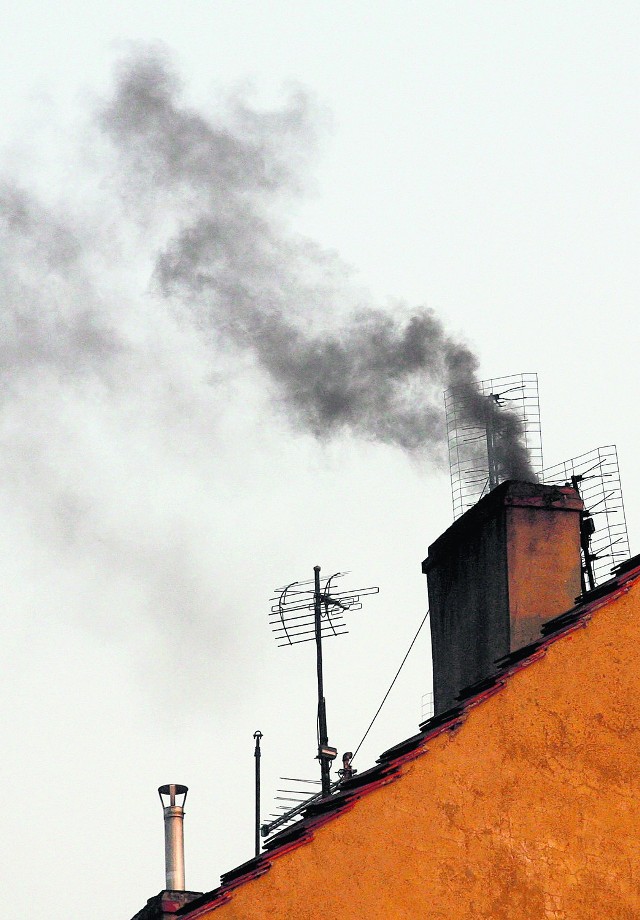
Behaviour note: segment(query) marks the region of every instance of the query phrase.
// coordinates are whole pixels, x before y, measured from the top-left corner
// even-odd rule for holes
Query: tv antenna
[[[507,423],[526,451],[533,473],[539,478],[543,470],[540,415],[537,373],[521,373],[515,375],[488,379],[451,387],[444,394],[454,519],[458,518],[488,492],[505,480],[500,461],[501,449]]]
[[[268,816],[268,820],[263,823],[261,829],[262,837],[268,837],[278,829],[287,827],[299,819],[308,806],[318,801],[323,797],[321,788],[321,780],[313,780],[290,777],[280,777],[280,782],[286,784],[277,790],[275,810]],[[333,783],[331,789],[338,788],[339,783]]]
[[[578,490],[586,509],[581,513],[580,536],[582,563],[581,575],[582,593],[593,589],[611,577],[611,568],[621,560],[629,557],[630,553],[616,446],[607,445],[562,462],[544,470],[542,479],[547,484],[569,484]]]
[[[343,635],[348,632],[344,618],[344,612],[362,609],[361,596],[379,593],[378,586],[351,590],[336,590],[334,584],[347,573],[337,572],[325,579],[320,578],[321,566],[314,566],[314,579],[301,582],[294,582],[278,590],[272,601],[269,620],[279,646],[293,645],[312,640],[316,642],[316,661],[318,697],[317,717],[318,759],[320,763],[322,798],[331,794],[330,766],[337,755],[337,750],[329,745],[323,674],[322,639],[331,636]]]

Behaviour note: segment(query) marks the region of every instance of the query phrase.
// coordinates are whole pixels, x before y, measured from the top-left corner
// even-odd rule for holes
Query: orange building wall
[[[432,739],[419,757],[406,765],[401,778],[365,796],[350,810],[316,830],[314,840],[276,859],[266,875],[238,887],[227,905],[197,913],[198,919],[216,916],[214,920],[299,920],[346,917],[350,920],[390,920],[413,917],[429,920],[628,920],[640,918],[640,580],[623,596],[606,599],[589,622],[555,641],[539,659],[511,675],[501,690],[472,709],[461,728]]]

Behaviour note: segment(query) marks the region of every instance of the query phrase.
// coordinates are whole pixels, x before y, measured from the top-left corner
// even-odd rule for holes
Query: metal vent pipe
[[[188,787],[180,784],[168,784],[159,787],[158,791],[163,808],[165,832],[165,861],[166,889],[174,891],[185,891],[184,838],[183,828],[184,810]]]

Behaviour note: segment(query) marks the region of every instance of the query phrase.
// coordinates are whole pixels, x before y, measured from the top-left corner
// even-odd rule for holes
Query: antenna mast
[[[487,399],[485,413],[486,436],[487,452],[488,478],[488,488],[490,492],[500,484],[499,474],[499,470],[496,447],[495,418],[494,405],[499,406],[499,395],[492,393],[485,398]]]
[[[326,579],[323,586],[320,576],[321,567],[316,565],[314,569],[314,578],[310,581],[292,583],[280,590],[271,607],[270,622],[279,645],[293,645],[313,639],[316,645],[317,702],[317,735],[318,745],[316,758],[320,763],[322,798],[331,795],[331,765],[337,754],[337,749],[329,746],[325,695],[324,689],[322,639],[332,635],[344,635],[347,631],[343,612],[362,609],[361,596],[378,593],[379,587],[340,591],[333,591],[331,583],[347,573],[338,572]]]
[[[337,749],[330,747],[328,743],[328,733],[326,713],[326,704],[324,696],[322,651],[322,598],[320,590],[320,566],[315,565],[314,570],[314,630],[316,647],[317,667],[318,702],[318,752],[317,756],[320,763],[321,770],[322,796],[329,796],[331,783],[330,776],[331,763],[337,755]],[[343,605],[337,602],[339,607],[345,609]]]

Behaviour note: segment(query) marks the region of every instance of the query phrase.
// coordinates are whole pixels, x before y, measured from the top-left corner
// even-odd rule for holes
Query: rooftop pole
[[[322,793],[323,797],[329,796],[331,790],[330,769],[332,760],[336,757],[336,752],[328,746],[328,734],[326,714],[326,705],[324,696],[323,681],[322,640],[321,630],[322,598],[320,586],[320,566],[314,566],[314,618],[317,659],[318,709],[317,727],[318,735],[318,758],[320,762],[321,772]]]
[[[258,857],[260,853],[260,784],[261,780],[260,771],[260,762],[261,754],[260,741],[263,736],[258,729],[253,736],[255,740],[254,759],[255,757],[255,856]]]

